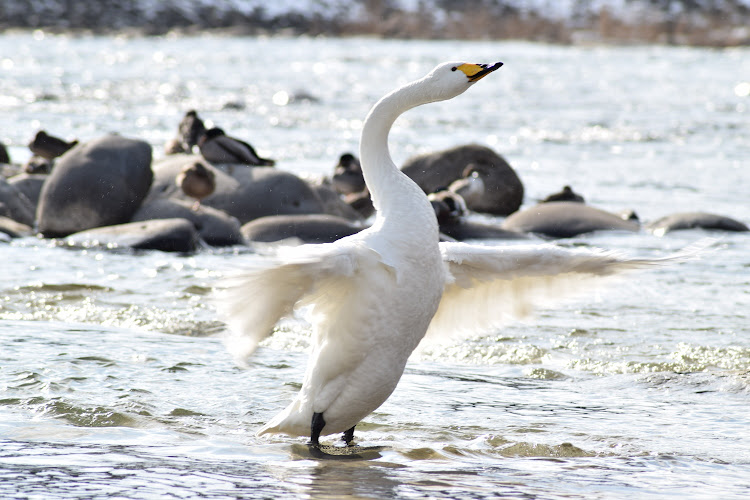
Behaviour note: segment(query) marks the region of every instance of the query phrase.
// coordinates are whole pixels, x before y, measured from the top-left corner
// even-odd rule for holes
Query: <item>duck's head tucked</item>
[[[458,62],[447,62],[439,65],[432,70],[422,81],[425,85],[424,90],[425,94],[430,94],[430,98],[435,101],[450,99],[459,95],[469,88],[471,85],[490,73],[501,67],[504,63],[500,62],[492,64],[478,64]]]

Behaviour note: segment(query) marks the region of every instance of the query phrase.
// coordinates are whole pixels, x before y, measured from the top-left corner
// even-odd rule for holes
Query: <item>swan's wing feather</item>
[[[612,275],[619,272],[658,265],[670,259],[630,259],[612,252],[584,249],[569,249],[552,245],[484,246],[461,243],[445,242],[440,244],[444,262],[448,270],[448,279],[441,302],[420,348],[474,335],[493,326],[498,326],[510,318],[520,318],[530,314],[533,308],[573,296],[592,284],[590,278]]]
[[[240,363],[255,351],[259,342],[271,334],[274,326],[280,319],[291,316],[296,306],[303,303],[320,294],[320,289],[343,283],[356,272],[363,258],[363,248],[353,245],[307,245],[287,249],[278,255],[258,262],[251,267],[238,274],[223,280],[219,283],[215,296],[216,307],[230,329],[225,341],[230,351]]]

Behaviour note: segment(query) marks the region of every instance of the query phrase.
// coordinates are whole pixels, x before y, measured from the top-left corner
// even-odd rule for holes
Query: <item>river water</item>
[[[321,461],[307,455],[303,439],[254,436],[256,429],[287,404],[299,387],[306,360],[307,325],[301,321],[285,322],[246,370],[235,366],[216,335],[223,328],[208,299],[215,280],[259,257],[246,249],[203,250],[193,255],[66,248],[52,242],[28,238],[0,244],[0,497],[5,498],[725,498],[750,497],[750,256],[748,235],[682,231],[659,237],[648,233],[588,235],[558,244],[602,247],[637,255],[660,256],[709,237],[715,238],[700,259],[628,276],[573,302],[538,311],[535,317],[411,361],[395,394],[356,429],[359,444],[384,447],[368,460]],[[30,156],[25,145],[39,128],[65,138],[90,139],[112,131],[151,142],[157,159],[185,111],[195,107],[204,119],[248,140],[280,167],[314,178],[329,173],[341,152],[355,150],[363,117],[376,98],[447,59],[505,63],[504,67],[453,101],[421,107],[399,119],[390,137],[394,160],[471,141],[489,145],[507,157],[527,187],[526,205],[569,183],[593,205],[610,210],[634,208],[643,221],[687,210],[712,211],[750,223],[750,96],[750,49],[715,50],[665,47],[564,47],[519,43],[196,37],[146,38],[52,36],[39,32],[0,35],[0,138],[18,163]]]

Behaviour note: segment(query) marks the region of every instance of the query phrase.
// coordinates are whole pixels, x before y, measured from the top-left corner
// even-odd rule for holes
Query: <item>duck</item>
[[[79,143],[75,140],[69,142],[54,136],[49,135],[44,130],[40,130],[35,136],[28,146],[31,152],[35,155],[48,160],[52,160],[60,156]]]
[[[216,186],[215,173],[200,162],[196,161],[183,167],[176,177],[175,180],[176,185],[189,197],[196,199],[195,204],[191,207],[195,211],[199,211],[201,200],[211,195],[214,191]]]
[[[428,195],[428,199],[431,203],[435,212],[439,225],[451,221],[458,219],[464,216],[468,211],[466,203],[462,196],[444,188],[439,188],[437,191]]]
[[[401,170],[421,186],[427,194],[445,186],[450,187],[455,181],[459,181],[454,187],[463,197],[472,211],[499,216],[506,216],[514,212],[521,206],[524,196],[524,187],[518,175],[505,158],[490,148],[477,144],[464,144],[447,149],[420,155],[410,158],[402,165]],[[471,189],[472,195],[459,189],[464,179]]]
[[[23,171],[28,174],[42,174],[40,175],[48,174],[52,171],[54,160],[50,160],[38,155],[32,155],[23,166]]]
[[[585,203],[585,200],[583,196],[575,192],[569,185],[565,185],[561,191],[551,194],[544,198],[540,203],[545,203],[562,201],[582,203]]]
[[[4,144],[0,142],[0,164],[10,164],[10,157]]]
[[[215,127],[205,131],[198,141],[198,145],[201,155],[208,161],[212,163],[225,164],[243,164],[251,166],[275,166],[275,161],[270,159],[262,158],[259,156],[251,145],[241,140],[226,135],[223,129]]]
[[[483,240],[492,239],[496,240],[519,239],[528,239],[527,234],[503,229],[496,225],[474,222],[466,218],[469,212],[465,200],[458,194],[450,190],[440,190],[427,196],[434,209],[438,222],[442,238],[446,241]]]
[[[194,148],[198,145],[199,138],[207,131],[203,121],[198,115],[197,110],[191,109],[185,115],[178,126],[178,134],[174,141],[176,146],[174,152],[179,152],[192,153]]]
[[[364,178],[362,174],[360,162],[358,158],[353,153],[345,153],[340,155],[339,160],[335,167],[331,183],[335,191],[342,195],[349,195],[355,193],[359,193],[363,191],[365,187]]]
[[[196,110],[192,109],[187,111],[178,126],[178,132],[176,136],[165,143],[164,148],[165,154],[170,155],[183,153],[192,154],[198,143],[199,138],[205,133],[206,129],[203,121],[198,115]]]
[[[465,203],[475,205],[480,203],[483,196],[484,196],[486,187],[477,165],[472,163],[468,165],[464,170],[461,178],[454,181],[448,186],[448,190],[462,197]]]
[[[310,314],[312,336],[309,356],[301,388],[289,405],[259,429],[257,435],[276,434],[305,437],[311,450],[323,450],[320,437],[341,433],[345,445],[354,446],[354,427],[387,400],[399,382],[408,359],[418,346],[474,335],[498,323],[510,311],[525,312],[540,298],[531,292],[555,290],[550,296],[574,289],[575,278],[601,276],[655,264],[654,260],[631,258],[593,249],[557,247],[548,243],[491,246],[439,241],[439,224],[426,193],[394,164],[387,145],[391,126],[402,113],[421,105],[455,98],[503,65],[450,62],[439,64],[425,76],[388,93],[371,108],[361,130],[359,159],[376,214],[370,227],[332,243],[286,247],[217,283],[215,303],[228,328],[225,343],[238,361],[246,363],[261,341],[272,333],[274,325],[300,308]]]

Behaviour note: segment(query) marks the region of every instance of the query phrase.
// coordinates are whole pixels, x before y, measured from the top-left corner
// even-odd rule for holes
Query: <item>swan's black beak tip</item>
[[[478,70],[471,74],[467,73],[470,82],[473,83],[477,81],[492,72],[500,68],[504,64],[501,62],[497,62],[493,64],[478,64],[473,67],[478,68]]]
[[[485,67],[484,72],[485,75],[490,73],[498,69],[503,66],[503,62],[497,62],[493,64],[489,64],[481,65]]]

